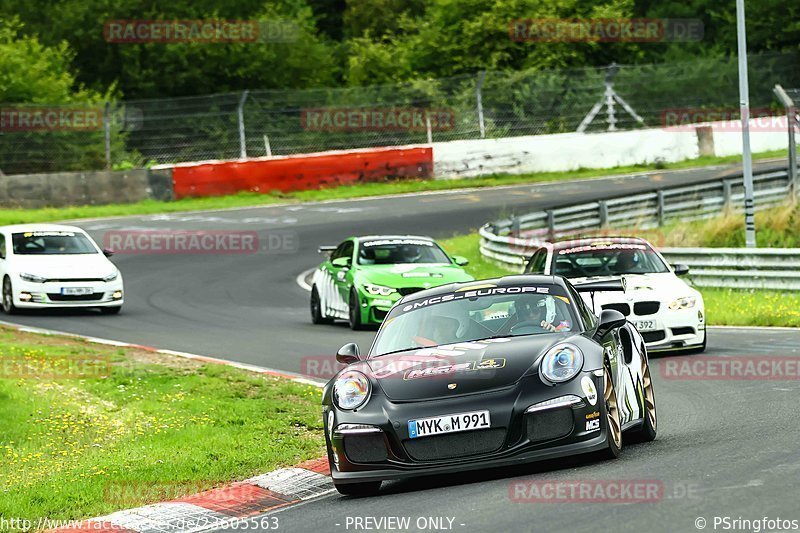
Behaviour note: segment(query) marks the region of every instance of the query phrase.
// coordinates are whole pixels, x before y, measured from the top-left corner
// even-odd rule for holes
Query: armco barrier
[[[399,148],[359,150],[267,158],[242,161],[225,161],[173,166],[174,198],[227,195],[242,191],[262,192],[279,191],[283,192],[316,189],[323,187],[374,181],[392,177],[431,178],[433,173],[432,149],[428,147],[403,147]]]
[[[116,203],[134,203],[149,198],[166,201],[173,199],[172,190],[172,171],[168,168],[156,170],[141,169],[121,171],[66,172],[56,173],[0,176],[0,206],[11,208],[26,208],[55,207],[77,205],[100,205]]]

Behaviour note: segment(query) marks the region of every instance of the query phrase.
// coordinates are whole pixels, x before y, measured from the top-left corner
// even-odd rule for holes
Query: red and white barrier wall
[[[709,155],[722,156],[740,154],[742,149],[741,132],[727,123],[710,123],[703,135],[699,135],[693,125],[674,132],[667,128],[658,128],[600,133],[575,133],[441,142],[426,146],[410,146],[349,150],[242,160],[197,162],[166,166],[171,168],[175,199],[233,194],[242,191],[267,193],[273,191],[286,192],[384,180],[388,178],[465,178],[501,173],[523,173],[569,171],[585,168],[607,168],[652,163],[658,160],[673,162]],[[766,131],[756,123],[751,123],[751,143],[754,152],[782,149],[787,146],[787,130],[776,127]]]
[[[218,196],[247,191],[267,193],[271,191],[287,192],[383,180],[387,178],[433,178],[433,161],[432,148],[408,146],[331,152],[230,161],[221,161],[180,164],[173,167],[174,198],[178,199],[188,197]]]

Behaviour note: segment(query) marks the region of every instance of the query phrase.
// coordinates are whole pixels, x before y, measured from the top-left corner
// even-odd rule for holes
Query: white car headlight
[[[347,371],[337,378],[334,384],[333,391],[334,401],[339,408],[347,410],[352,410],[357,408],[364,404],[368,398],[371,391],[371,385],[368,379],[363,373],[356,371]]]
[[[584,361],[583,355],[579,348],[571,344],[559,344],[550,349],[543,358],[540,366],[542,375],[549,381],[555,383],[559,383],[564,382],[574,377],[581,371]]]
[[[669,308],[671,310],[676,310],[689,309],[695,307],[697,298],[693,296],[689,296],[687,297],[679,298],[670,303]]]
[[[367,292],[372,295],[388,296],[393,293],[398,292],[393,288],[371,284],[364,284],[364,287]]]
[[[46,280],[46,278],[26,273],[20,273],[19,275],[21,279],[28,282],[39,283],[44,283]]]
[[[119,273],[120,272],[116,271],[111,274],[102,278],[104,282],[109,282],[113,281],[118,278]]]

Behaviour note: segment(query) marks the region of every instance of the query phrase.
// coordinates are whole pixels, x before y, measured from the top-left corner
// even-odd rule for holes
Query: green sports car
[[[418,236],[366,236],[348,238],[337,246],[321,246],[319,252],[330,253],[329,258],[314,272],[312,284],[310,305],[313,324],[331,323],[336,319],[348,320],[351,329],[358,329],[363,326],[380,324],[390,309],[401,297],[421,290],[446,284],[474,280],[462,267],[468,263],[464,257],[451,257],[431,238]]]

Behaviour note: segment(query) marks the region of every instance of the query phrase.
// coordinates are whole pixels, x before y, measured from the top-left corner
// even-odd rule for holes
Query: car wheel
[[[119,314],[122,308],[122,306],[117,306],[115,307],[104,307],[100,308],[101,313],[110,315],[113,314]]]
[[[382,481],[376,481],[374,482],[351,483],[345,484],[339,484],[333,483],[336,489],[340,494],[348,496],[368,496],[377,494],[380,488]]]
[[[608,459],[612,459],[619,456],[622,446],[622,433],[616,393],[611,376],[610,368],[606,365],[604,376],[604,385],[603,389],[607,431],[606,430],[607,444],[607,448],[600,453],[602,457]]]
[[[311,291],[310,304],[311,319],[313,324],[331,324],[334,320],[323,316],[321,311],[322,303],[316,286],[313,286]]]
[[[653,387],[650,370],[649,361],[642,355],[642,376],[643,422],[641,428],[631,432],[631,436],[634,442],[646,442],[654,440],[657,434],[657,414]]]
[[[17,309],[14,304],[13,297],[13,293],[10,279],[6,276],[3,281],[2,290],[2,306],[5,313],[11,315],[16,313]]]
[[[361,319],[361,312],[357,295],[355,288],[350,291],[349,303],[348,322],[352,330],[359,330],[363,328],[363,325]]]

